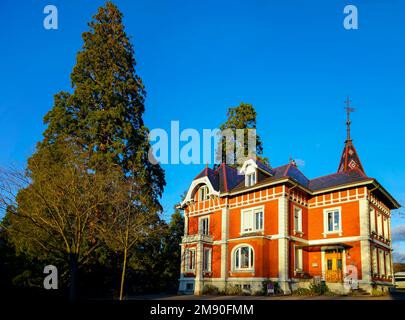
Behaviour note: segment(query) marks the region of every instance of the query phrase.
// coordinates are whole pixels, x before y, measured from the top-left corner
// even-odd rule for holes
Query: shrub
[[[204,285],[203,290],[203,294],[210,295],[217,295],[219,294],[219,290],[216,286],[210,285]]]
[[[382,296],[386,295],[386,292],[385,292],[381,290],[376,289],[372,289],[371,294],[373,296]]]
[[[229,285],[226,287],[225,294],[228,295],[243,295],[243,292],[241,288],[237,286],[233,285]]]
[[[312,282],[309,287],[309,288],[311,295],[324,295],[328,292],[330,291],[328,287],[324,281],[320,282]]]
[[[293,294],[298,295],[311,295],[311,290],[307,288],[299,288],[293,292]]]

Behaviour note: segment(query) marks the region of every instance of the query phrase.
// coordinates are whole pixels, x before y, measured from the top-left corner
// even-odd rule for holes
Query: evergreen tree
[[[256,112],[254,108],[251,104],[246,104],[242,102],[239,106],[229,108],[227,114],[227,121],[220,126],[221,131],[223,134],[218,143],[216,158],[217,163],[225,163],[233,167],[235,167],[242,164],[239,159],[243,157],[255,157],[267,165],[269,165],[268,159],[263,157],[263,145],[259,135],[256,132],[256,136],[251,138],[255,139],[256,147],[253,151],[248,149],[249,138],[249,129],[256,129]],[[238,153],[238,143],[241,143],[242,141],[237,141],[237,129],[244,129],[243,135],[243,148],[240,149],[244,154]],[[227,132],[232,135],[226,134]]]
[[[137,193],[131,197],[133,211],[127,219],[137,219],[140,213],[147,211],[150,223],[149,228],[152,232],[155,226],[159,224],[160,200],[165,184],[164,172],[160,166],[150,162],[148,158],[149,145],[148,130],[143,121],[144,105],[146,91],[141,79],[135,72],[134,50],[124,29],[122,22],[122,15],[116,6],[108,1],[105,6],[100,8],[89,24],[89,31],[83,33],[84,44],[77,56],[76,64],[71,75],[72,92],[63,91],[55,95],[54,105],[44,118],[46,128],[43,141],[37,144],[37,151],[28,162],[27,181],[28,185],[19,192],[10,232],[25,224],[33,239],[39,240],[31,248],[39,253],[64,248],[71,258],[71,296],[74,296],[74,285],[79,261],[85,262],[85,258],[78,253],[79,250],[96,248],[104,239],[95,233],[98,229],[95,224],[108,222],[111,210],[122,205],[103,202],[90,210],[85,221],[79,219],[80,225],[74,225],[77,221],[68,210],[77,197],[87,205],[91,205],[92,186],[83,187],[94,177],[107,177],[112,171],[117,183],[121,182],[114,173],[120,172],[123,181],[123,191],[130,182]],[[57,196],[58,188],[63,189],[64,177],[78,182],[74,193]],[[80,227],[83,231],[79,240],[75,238],[75,227]],[[67,229],[59,228],[58,223],[60,213]],[[57,204],[55,208],[47,208],[48,197]],[[56,189],[52,191],[52,186],[46,179],[49,172]],[[40,222],[32,220],[32,212],[44,221]],[[14,243],[18,244],[21,240],[15,231]],[[68,176],[79,168],[78,176]],[[60,146],[71,149],[63,153]],[[40,188],[45,184],[48,189],[44,191]],[[76,193],[79,190],[85,190],[81,195]],[[43,223],[49,218],[52,223]],[[112,202],[123,197],[117,196]],[[125,226],[130,226],[132,222],[127,222]]]
[[[40,147],[54,143],[61,136],[69,135],[75,137],[90,154],[90,162],[94,169],[101,164],[109,162],[119,165],[126,175],[136,175],[138,182],[142,184],[145,194],[149,195],[152,201],[157,203],[162,193],[165,182],[163,169],[158,165],[153,165],[148,159],[149,142],[148,137],[148,130],[145,126],[142,117],[144,112],[145,88],[140,77],[135,72],[134,50],[124,29],[122,22],[122,14],[112,2],[107,2],[105,7],[100,7],[98,12],[89,24],[90,30],[83,33],[84,44],[77,56],[77,62],[71,75],[73,93],[61,92],[56,95],[53,109],[45,116],[44,121],[48,126],[44,134],[44,140]]]

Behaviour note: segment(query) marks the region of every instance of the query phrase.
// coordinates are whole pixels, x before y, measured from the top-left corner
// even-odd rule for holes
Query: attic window
[[[199,201],[201,201],[208,200],[209,198],[209,191],[208,186],[205,185],[199,188]]]
[[[256,185],[256,172],[251,172],[253,173],[246,174],[245,177],[245,186],[249,187],[254,185],[255,183]]]

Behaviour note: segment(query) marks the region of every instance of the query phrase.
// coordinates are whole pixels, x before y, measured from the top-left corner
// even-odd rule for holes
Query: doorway
[[[325,264],[326,262],[325,271],[325,280],[328,282],[342,282],[343,280],[343,267],[342,250],[338,249],[333,249],[331,250],[326,250],[325,253]]]

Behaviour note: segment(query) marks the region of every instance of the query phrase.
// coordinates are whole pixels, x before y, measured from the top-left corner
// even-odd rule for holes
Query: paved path
[[[380,297],[366,296],[220,296],[208,295],[204,296],[186,295],[166,295],[162,294],[148,295],[134,296],[129,298],[129,300],[197,300],[211,300],[215,301],[228,300],[405,300],[405,292],[394,292],[389,295]]]

